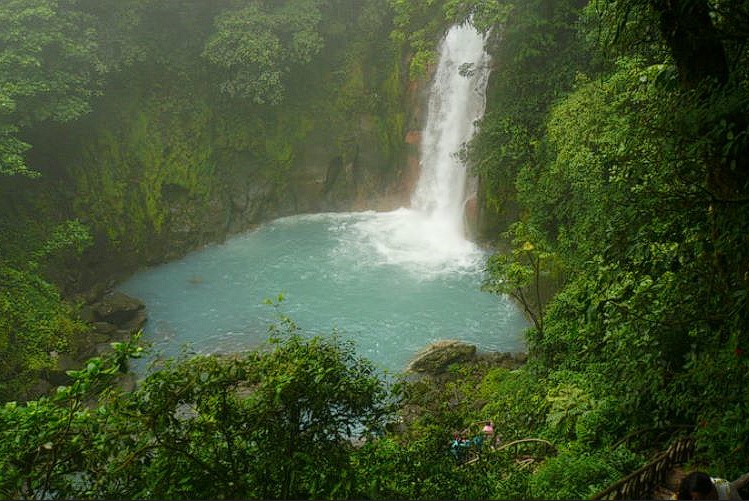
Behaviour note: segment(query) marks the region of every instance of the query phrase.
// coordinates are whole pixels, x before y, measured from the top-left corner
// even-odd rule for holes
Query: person
[[[459,435],[455,435],[450,447],[450,451],[454,458],[459,461],[463,459],[465,455],[467,450],[471,445],[471,441]]]
[[[724,479],[710,476],[703,472],[697,471],[691,473],[682,479],[679,486],[678,499],[683,500],[742,500],[737,491],[732,486],[730,482]]]
[[[482,429],[482,432],[486,441],[492,449],[498,444],[499,440],[495,435],[494,425],[493,421],[490,420],[485,422],[485,424]]]
[[[486,437],[489,438],[494,434],[493,422],[490,420],[491,421],[487,421],[482,429],[482,430]]]
[[[471,438],[467,438],[462,434],[455,434],[450,446],[450,452],[457,461],[464,462],[467,458],[469,451],[477,453],[482,449],[484,442],[484,437],[482,433]]]

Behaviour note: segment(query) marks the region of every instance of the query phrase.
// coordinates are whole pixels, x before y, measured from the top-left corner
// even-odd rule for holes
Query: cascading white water
[[[466,168],[457,155],[461,148],[475,134],[475,122],[482,117],[485,109],[485,94],[490,68],[490,57],[484,48],[485,40],[470,24],[464,24],[450,29],[442,43],[439,62],[430,93],[426,125],[422,135],[421,152],[421,176],[412,199],[412,206],[443,222],[446,229],[458,235],[463,235],[463,208],[465,200]]]
[[[426,124],[422,134],[420,166],[420,178],[412,197],[410,208],[379,214],[357,224],[362,242],[368,243],[389,263],[411,267],[420,275],[425,276],[463,269],[474,269],[484,256],[474,244],[466,239],[464,224],[464,205],[466,198],[466,166],[458,157],[461,148],[475,134],[475,122],[483,116],[485,105],[485,92],[490,70],[490,57],[485,50],[485,38],[471,24],[453,25],[440,45],[440,56],[429,96]]]

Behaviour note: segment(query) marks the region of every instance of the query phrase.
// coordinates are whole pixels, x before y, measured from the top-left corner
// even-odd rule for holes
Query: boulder
[[[79,315],[81,320],[88,323],[93,323],[97,321],[97,316],[95,311],[92,306],[86,305],[81,310]]]
[[[56,368],[45,372],[44,378],[51,388],[70,384],[72,380],[66,371],[72,370],[76,370],[80,368],[80,363],[68,354],[62,353],[56,357]]]
[[[486,352],[478,355],[478,358],[488,364],[494,367],[500,367],[512,370],[516,369],[524,365],[527,361],[527,353],[521,352],[514,353],[508,352]]]
[[[120,324],[120,330],[125,330],[128,334],[140,330],[143,326],[147,319],[147,315],[145,309],[141,309],[134,312],[133,316],[126,322]]]
[[[54,386],[47,381],[43,379],[39,379],[24,393],[22,400],[31,400],[40,398],[42,396],[51,394]]]
[[[410,372],[438,373],[443,372],[450,364],[469,361],[475,358],[477,350],[476,346],[454,340],[442,340],[429,345],[415,356],[406,368]]]
[[[92,325],[95,332],[105,335],[111,334],[113,331],[117,330],[117,326],[113,324],[106,322],[93,322]]]
[[[100,343],[95,346],[95,350],[96,356],[102,356],[113,352],[114,350],[112,346],[112,343]]]
[[[97,303],[93,305],[93,310],[97,320],[120,326],[127,324],[137,317],[139,311],[143,310],[145,307],[144,303],[137,299],[118,291],[114,291],[107,294]]]

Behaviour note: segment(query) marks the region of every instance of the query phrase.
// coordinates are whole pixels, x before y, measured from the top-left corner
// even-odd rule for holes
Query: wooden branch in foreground
[[[499,451],[512,446],[517,445],[524,443],[541,443],[549,447],[551,450],[556,451],[556,447],[551,443],[543,439],[533,438],[527,438],[523,439],[515,440],[514,441],[504,444],[494,450]]]

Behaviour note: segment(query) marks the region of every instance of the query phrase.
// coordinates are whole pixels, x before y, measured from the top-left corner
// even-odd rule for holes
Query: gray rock
[[[120,330],[124,330],[128,332],[128,333],[140,330],[143,326],[147,319],[147,315],[145,309],[141,309],[136,311],[131,319],[125,322],[120,325]]]
[[[101,343],[96,345],[95,350],[97,356],[101,356],[110,353],[114,351],[112,345],[111,347],[111,343]]]
[[[465,362],[475,358],[477,350],[476,346],[454,340],[442,340],[431,344],[415,356],[413,360],[409,363],[407,370],[410,372],[420,372],[437,373],[442,372],[451,364],[458,362]]]
[[[97,320],[106,322],[120,326],[129,322],[136,316],[137,312],[145,308],[144,303],[137,299],[118,291],[114,291],[107,294],[97,303],[93,307]]]
[[[39,379],[30,387],[24,396],[24,398],[31,399],[36,399],[44,395],[51,393],[53,386],[50,382],[44,379]]]
[[[80,313],[80,317],[84,322],[91,323],[95,322],[97,318],[96,312],[95,312],[93,307],[86,305],[81,309]]]
[[[92,326],[96,332],[102,334],[107,335],[117,330],[117,326],[108,322],[104,322],[100,321],[101,322],[93,322]]]

